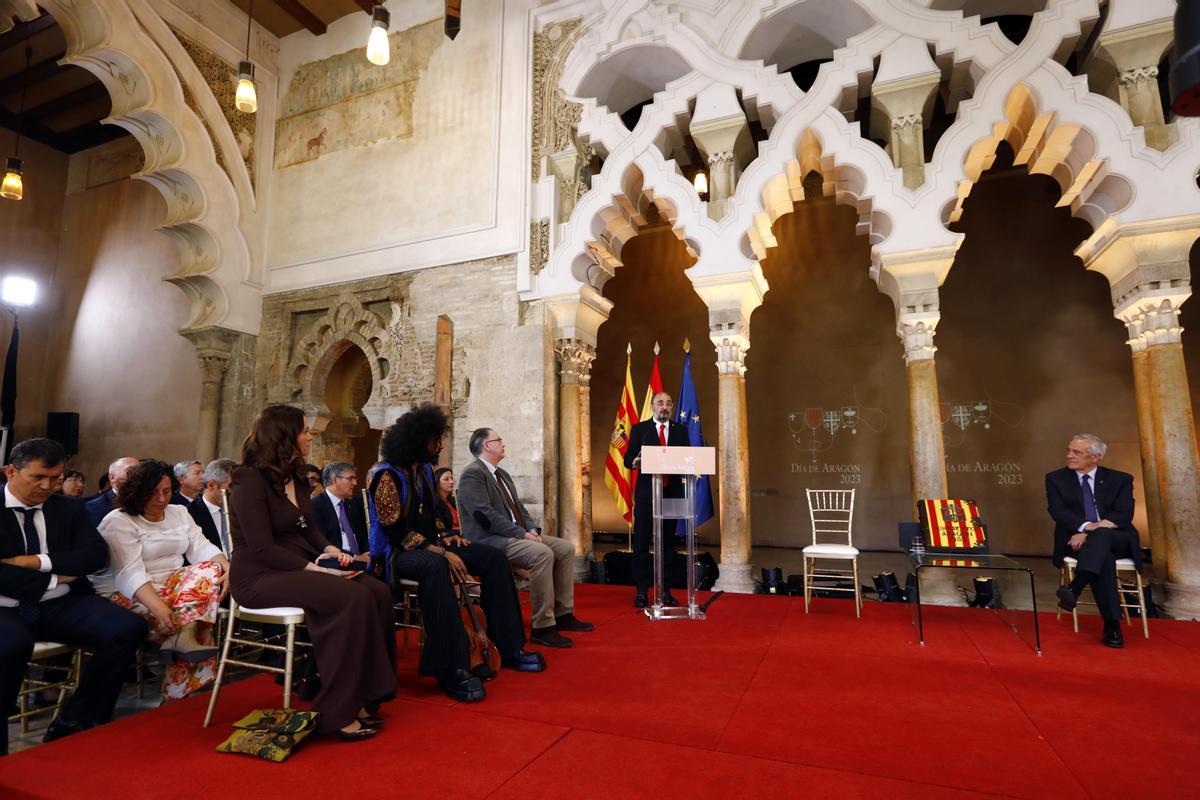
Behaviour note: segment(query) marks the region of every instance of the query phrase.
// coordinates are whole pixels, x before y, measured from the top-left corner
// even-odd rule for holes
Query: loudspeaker
[[[1174,18],[1174,55],[1169,78],[1172,111],[1179,116],[1200,116],[1200,4],[1194,0],[1181,0],[1177,6]]]
[[[48,438],[57,442],[63,446],[69,456],[78,455],[79,421],[79,412],[49,412],[47,415],[46,434]]]
[[[605,555],[602,561],[606,578],[606,583],[620,585],[633,585],[632,568],[632,553],[621,551],[612,551]]]

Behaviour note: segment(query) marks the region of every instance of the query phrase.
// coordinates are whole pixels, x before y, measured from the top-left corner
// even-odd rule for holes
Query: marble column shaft
[[[744,369],[746,342],[739,336],[713,336],[717,351],[719,416],[718,455],[718,470],[721,534],[720,577],[715,587],[719,590],[745,593],[754,592],[751,559],[747,402]]]
[[[911,512],[916,520],[916,501],[927,498],[944,498],[948,496],[943,434],[940,413],[940,401],[933,344],[934,326],[922,321],[915,324],[901,323],[899,332],[905,346],[907,386],[908,390],[910,469],[913,506]]]
[[[195,451],[195,458],[206,464],[216,458],[218,429],[220,415],[223,378],[229,362],[227,357],[214,355],[202,354],[200,358],[202,369],[202,379],[197,437]]]
[[[1132,362],[1139,435],[1139,446],[1142,468],[1142,480],[1147,518],[1147,535],[1153,558],[1150,577],[1154,583],[1163,584],[1166,580],[1167,549],[1164,534],[1155,437],[1154,405],[1148,352],[1143,348],[1132,353]]]
[[[591,531],[584,531],[584,483],[583,438],[586,434],[583,423],[582,401],[588,392],[581,391],[590,379],[591,364],[595,357],[594,346],[574,339],[557,341],[555,346],[560,372],[559,399],[559,535],[574,546],[576,555],[575,571],[577,579],[585,579],[590,571]]]

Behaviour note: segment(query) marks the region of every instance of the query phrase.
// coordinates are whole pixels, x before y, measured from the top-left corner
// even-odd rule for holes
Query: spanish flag
[[[624,458],[628,447],[630,431],[633,425],[639,421],[635,405],[630,365],[631,351],[627,345],[627,363],[625,383],[614,423],[605,464],[604,483],[614,495],[617,507],[627,523],[632,523],[633,483],[630,471],[624,467]]]

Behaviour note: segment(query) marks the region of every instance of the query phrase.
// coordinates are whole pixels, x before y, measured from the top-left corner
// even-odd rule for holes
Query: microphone
[[[697,607],[701,611],[705,611],[709,606],[723,595],[725,591],[718,591]]]
[[[490,530],[491,526],[490,520],[482,509],[478,509],[473,512],[473,518],[484,530]]]

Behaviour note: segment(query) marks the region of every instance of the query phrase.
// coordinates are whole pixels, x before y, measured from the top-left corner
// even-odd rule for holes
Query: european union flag
[[[676,413],[676,421],[686,426],[688,430],[690,446],[704,446],[701,424],[701,416],[695,387],[690,366],[691,359],[690,348],[685,353],[682,382],[679,392]],[[695,523],[697,527],[714,516],[709,476],[698,476],[695,488]]]

